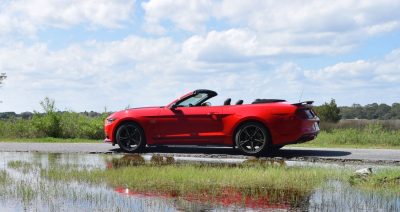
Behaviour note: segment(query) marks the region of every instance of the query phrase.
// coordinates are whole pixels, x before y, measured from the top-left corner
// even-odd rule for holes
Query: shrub
[[[62,138],[73,138],[96,139],[102,139],[104,136],[103,126],[104,120],[109,114],[107,113],[103,113],[97,116],[86,114],[88,113],[82,114],[70,111],[62,112],[56,110],[55,101],[46,97],[41,103],[44,113],[35,112],[32,118],[23,119],[21,118],[13,118],[2,120],[0,120],[0,137],[13,138],[41,138],[45,137]]]

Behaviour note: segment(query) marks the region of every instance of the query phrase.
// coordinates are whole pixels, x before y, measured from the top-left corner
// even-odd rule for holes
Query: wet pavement
[[[265,156],[268,157],[279,157],[298,160],[334,160],[347,162],[348,161],[362,161],[374,163],[373,162],[390,164],[391,163],[398,165],[400,164],[400,150],[378,149],[362,149],[340,148],[315,148],[293,147],[288,146],[272,154]],[[58,153],[121,153],[120,149],[116,146],[112,146],[106,143],[24,143],[0,142],[0,151],[15,152],[35,152]],[[180,146],[164,146],[160,147],[154,147],[146,148],[146,153],[161,153],[172,154],[176,156],[210,157],[241,158],[248,158],[248,157],[241,155],[239,151],[228,147],[216,147]]]

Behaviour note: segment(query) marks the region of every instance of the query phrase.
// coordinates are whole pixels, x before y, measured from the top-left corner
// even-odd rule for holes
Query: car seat
[[[229,98],[224,101],[224,105],[230,105],[231,101],[231,98]]]
[[[243,104],[243,100],[238,100],[236,103],[236,105],[242,105]]]

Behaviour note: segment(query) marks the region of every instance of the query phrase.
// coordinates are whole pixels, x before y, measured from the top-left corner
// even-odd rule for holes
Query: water
[[[289,210],[312,211],[400,211],[400,197],[393,194],[385,194],[363,191],[351,186],[347,182],[328,181],[323,185],[310,191],[299,192],[286,190],[270,191],[275,196],[269,195],[262,197],[243,198],[242,193],[227,189],[225,194],[216,197],[212,200],[190,196],[177,196],[173,195],[147,192],[136,192],[127,188],[122,185],[118,187],[112,187],[104,183],[92,184],[81,182],[66,182],[47,179],[41,176],[41,171],[51,168],[68,167],[78,169],[107,169],[125,165],[133,162],[138,164],[151,162],[161,164],[194,162],[187,158],[159,158],[146,155],[142,157],[99,154],[57,154],[0,152],[0,211],[123,211],[254,211],[285,211]],[[293,165],[291,162],[287,163],[271,162],[276,165]],[[217,161],[207,161],[213,164]],[[2,173],[8,177],[1,177]]]

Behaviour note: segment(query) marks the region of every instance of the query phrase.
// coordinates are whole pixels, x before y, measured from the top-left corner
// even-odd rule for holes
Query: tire
[[[274,145],[269,147],[270,152],[277,152],[283,147],[285,146],[283,145]]]
[[[266,151],[270,145],[270,136],[266,128],[261,124],[257,122],[246,122],[238,127],[235,134],[235,143],[238,149],[244,154],[254,156],[258,156],[266,152]]]
[[[130,123],[125,123],[118,127],[116,134],[116,140],[119,146],[124,152],[133,153],[137,153],[142,151],[146,145],[146,141],[144,132],[140,125],[137,124],[132,122],[128,122]]]

